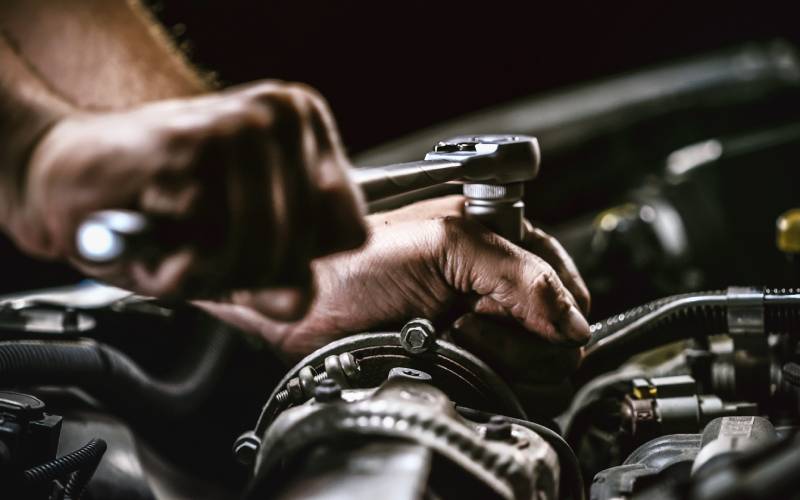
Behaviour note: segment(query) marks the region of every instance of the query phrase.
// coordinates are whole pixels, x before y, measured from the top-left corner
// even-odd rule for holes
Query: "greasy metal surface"
[[[383,381],[391,368],[412,362],[406,351],[402,348],[398,333],[366,333],[349,337],[333,342],[311,354],[302,360],[284,376],[273,391],[264,407],[254,430],[258,434],[263,433],[282,406],[275,398],[304,366],[323,367],[325,358],[333,354],[351,352],[363,367],[372,359],[385,370],[377,370],[380,380],[376,378],[372,381],[374,386]],[[525,413],[516,397],[507,385],[488,366],[473,355],[449,342],[437,339],[435,348],[424,357],[417,357],[413,359],[425,367],[434,366],[459,380],[459,384],[484,398],[482,409],[495,409],[500,413],[525,419]]]
[[[346,401],[329,404],[307,403],[283,412],[264,434],[255,469],[259,491],[267,491],[277,479],[274,469],[289,460],[297,453],[321,442],[333,440],[349,441],[353,436],[398,438],[423,445],[444,456],[506,499],[556,498],[559,470],[556,452],[537,433],[512,423],[512,438],[507,440],[489,440],[484,438],[485,425],[468,422],[457,414],[450,399],[441,391],[427,383],[396,377],[384,383],[377,390],[347,391]]]
[[[741,334],[764,334],[764,289],[753,287],[740,287],[732,286],[727,289],[727,314],[728,330],[731,335]]]
[[[334,446],[317,448],[292,474],[296,481],[290,481],[289,485],[273,497],[278,500],[372,500],[379,496],[381,500],[415,500],[423,498],[422,493],[430,471],[431,451],[423,446],[395,441],[376,441],[348,446]]]

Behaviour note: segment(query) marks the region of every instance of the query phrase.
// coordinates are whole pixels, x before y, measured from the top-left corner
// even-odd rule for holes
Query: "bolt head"
[[[418,349],[424,347],[428,338],[428,334],[421,327],[410,328],[407,332],[406,339],[409,345],[414,348]]]
[[[236,460],[245,465],[250,465],[254,463],[257,454],[260,446],[260,441],[251,433],[246,433],[239,437],[234,445],[234,450],[233,450]]]
[[[361,376],[361,368],[359,363],[353,355],[352,353],[347,352],[339,355],[339,361],[342,368],[349,381],[354,382]]]
[[[321,403],[330,403],[340,401],[342,397],[341,387],[333,379],[325,379],[318,384],[314,390],[314,397],[316,402]]]
[[[512,425],[506,418],[496,415],[491,417],[489,421],[485,425],[485,438],[489,440],[505,441],[510,439],[512,435]]]
[[[401,379],[428,382],[432,380],[432,376],[423,371],[405,367],[396,367],[391,369],[388,375],[388,379]]]
[[[435,332],[432,324],[427,320],[418,318],[410,321],[403,327],[400,333],[400,338],[401,344],[405,350],[412,354],[419,354],[425,352],[435,345]]]
[[[299,378],[294,378],[290,379],[286,386],[286,389],[288,393],[288,400],[293,404],[304,401],[304,395]]]

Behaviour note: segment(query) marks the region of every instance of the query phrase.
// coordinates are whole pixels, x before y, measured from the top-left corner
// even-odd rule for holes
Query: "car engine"
[[[362,333],[327,344],[291,367],[258,340],[243,336],[191,306],[154,300],[93,282],[0,297],[0,497],[37,500],[80,499],[442,499],[781,499],[800,498],[800,261],[800,185],[796,171],[800,150],[800,57],[783,41],[748,45],[589,84],[552,95],[521,101],[427,129],[361,155],[359,165],[407,164],[427,155],[429,161],[460,162],[482,145],[536,136],[544,162],[537,176],[487,178],[472,171],[369,197],[372,212],[463,189],[449,181],[527,183],[502,210],[487,209],[483,192],[472,191],[479,215],[502,234],[507,220],[524,215],[556,236],[573,256],[593,295],[591,337],[577,371],[563,380],[529,385],[510,378],[488,360],[460,345],[449,331],[424,318],[411,318],[393,330]],[[514,136],[484,136],[510,130]]]

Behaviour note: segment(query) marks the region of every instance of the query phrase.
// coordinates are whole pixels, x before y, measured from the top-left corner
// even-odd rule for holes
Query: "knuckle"
[[[272,127],[274,115],[269,108],[261,106],[248,106],[241,110],[240,111],[241,126],[246,130],[259,131],[267,130]]]
[[[305,109],[309,107],[313,98],[309,87],[299,83],[283,83],[276,87],[273,91],[268,94],[268,97],[283,104],[291,107],[295,109]]]
[[[297,97],[309,101],[322,101],[324,100],[321,94],[314,88],[304,83],[296,82],[285,83],[285,89]]]
[[[549,290],[556,290],[560,291],[560,287],[558,285],[560,282],[556,272],[553,268],[546,264],[539,272],[539,274],[534,281],[534,286],[538,291]]]

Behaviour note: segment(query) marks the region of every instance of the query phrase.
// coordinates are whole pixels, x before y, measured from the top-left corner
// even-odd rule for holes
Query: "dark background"
[[[588,80],[748,41],[768,40],[779,37],[800,43],[800,18],[792,9],[790,1],[702,2],[619,1],[615,2],[460,1],[272,0],[159,0],[153,6],[157,14],[187,48],[193,61],[207,71],[214,71],[224,85],[267,77],[305,82],[317,87],[329,100],[340,123],[345,142],[353,153],[431,124],[501,102]]]

